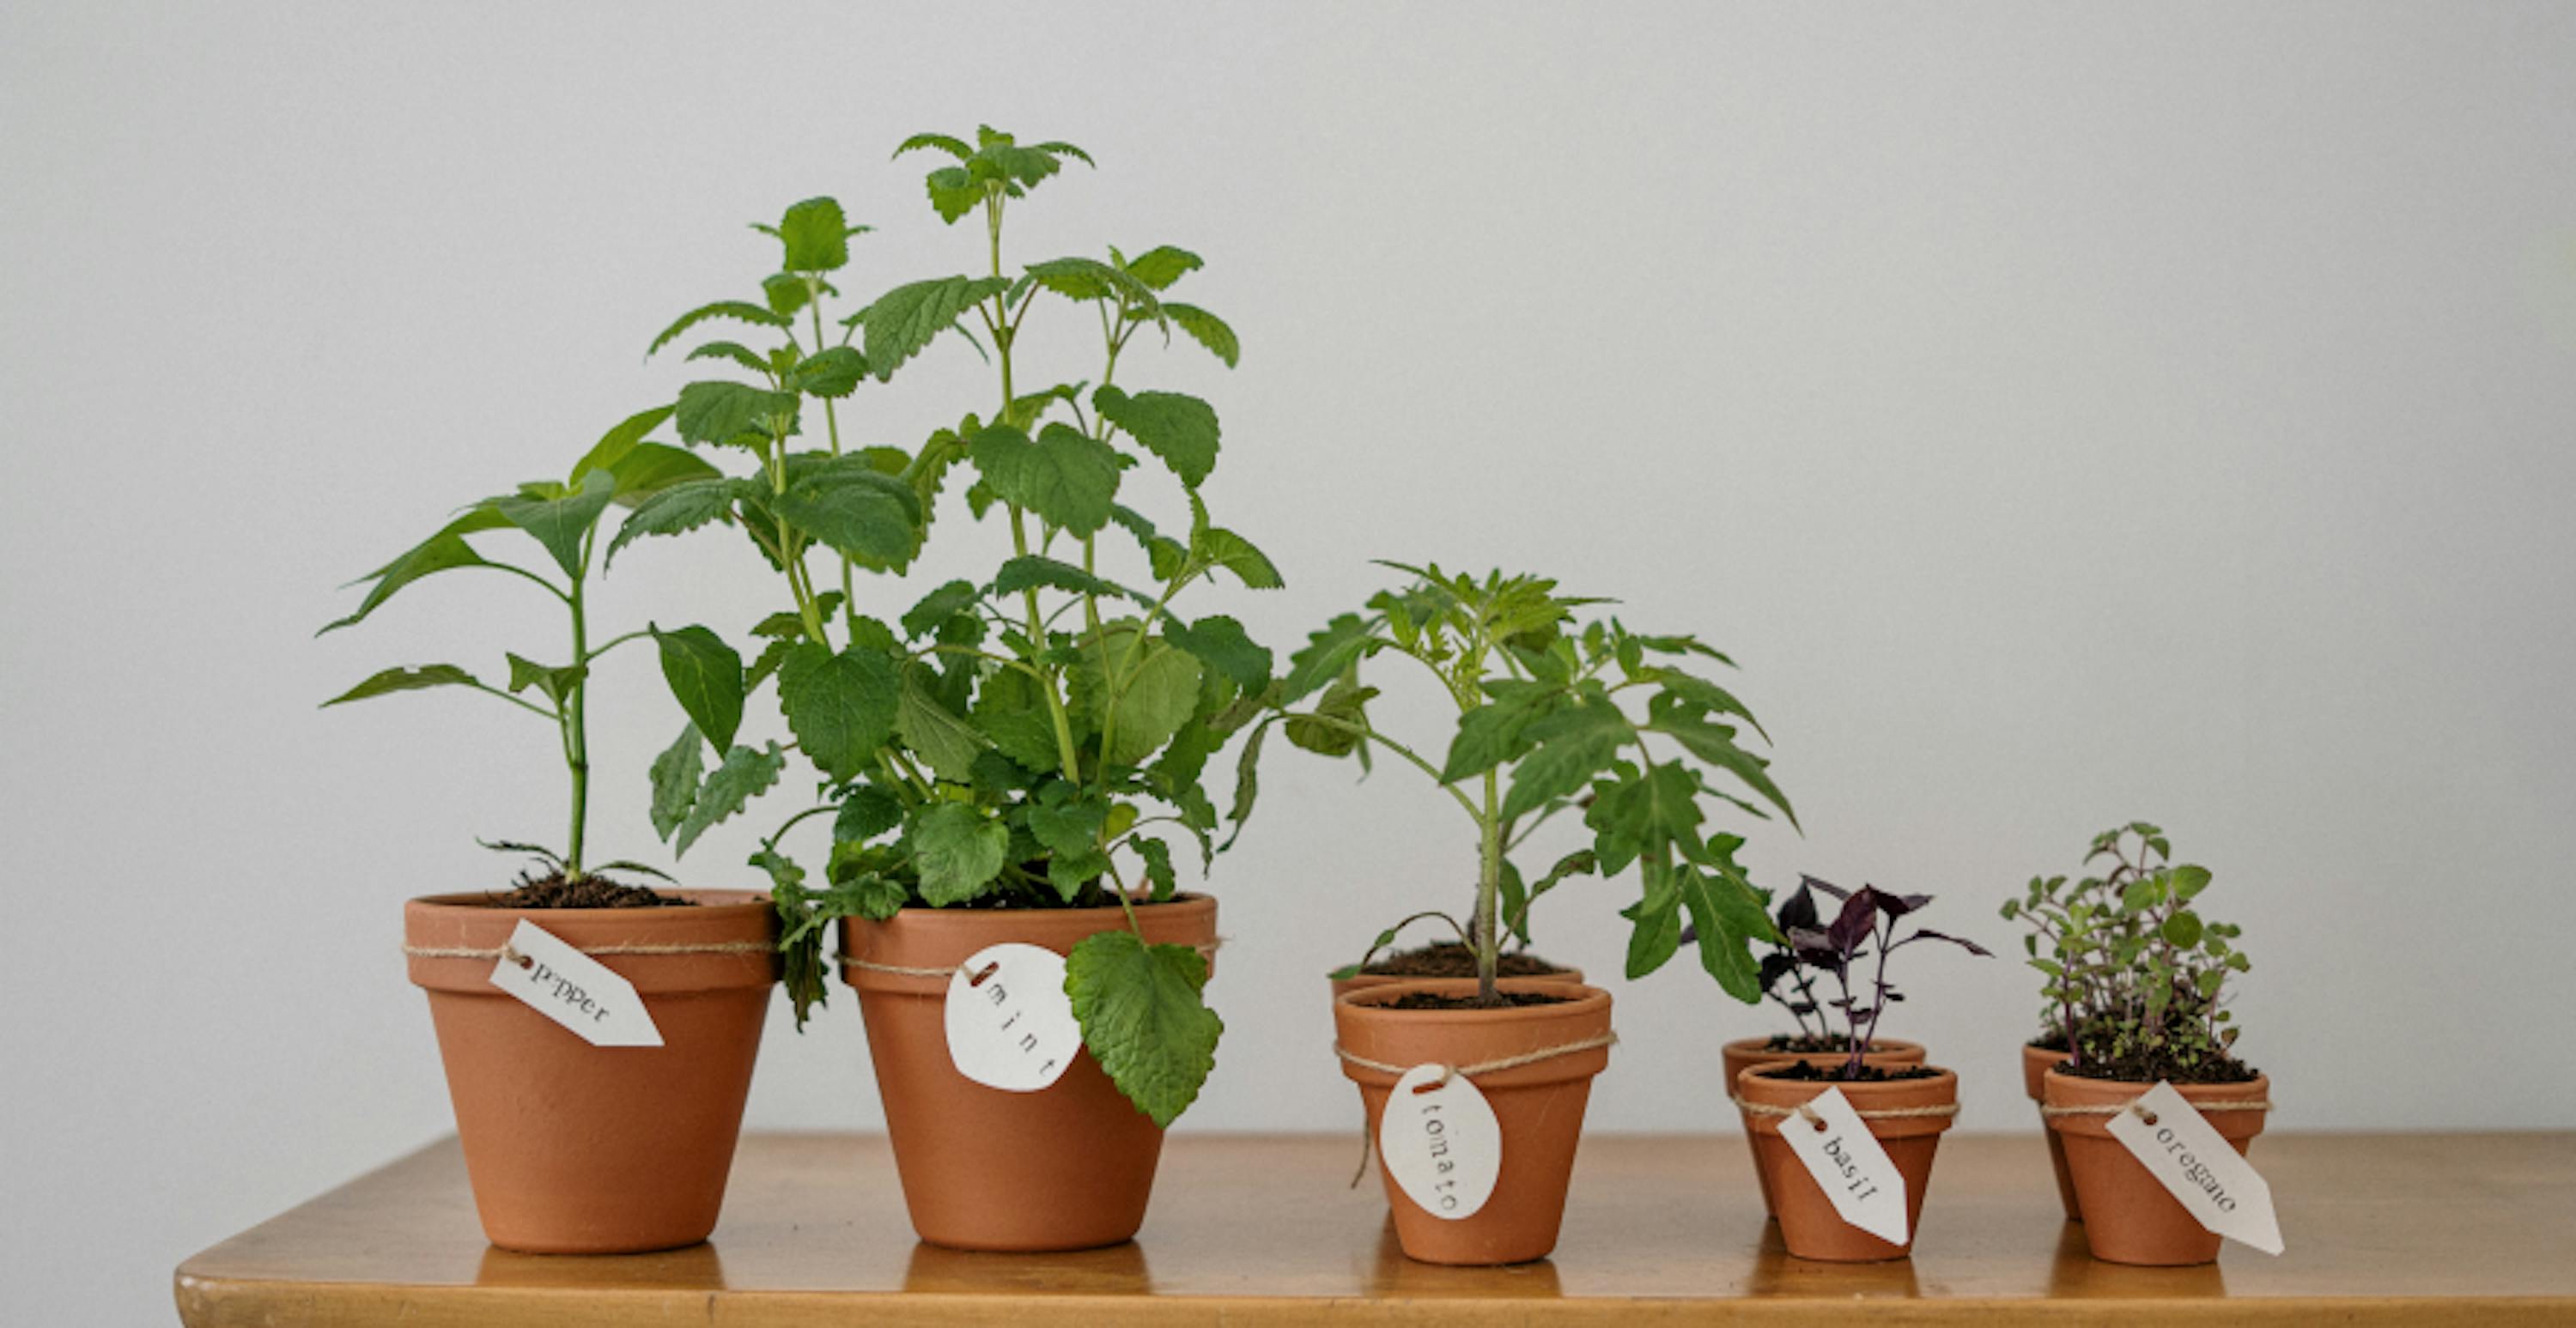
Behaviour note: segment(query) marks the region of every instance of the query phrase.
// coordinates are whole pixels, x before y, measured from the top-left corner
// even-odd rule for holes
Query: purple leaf
[[[1839,887],[1812,876],[1802,876],[1802,890],[1808,889],[1819,890],[1838,900],[1849,898],[1848,892]]]
[[[1796,928],[1814,929],[1819,923],[1819,916],[1810,887],[1807,883],[1803,883],[1778,910],[1776,920],[1783,933]]]
[[[1915,939],[1931,939],[1955,944],[1979,956],[1991,957],[1990,951],[1970,940],[1927,929],[1918,929],[1907,938],[1908,942]]]
[[[1826,934],[1836,950],[1849,957],[1872,935],[1876,919],[1875,891],[1865,886],[1862,890],[1847,897],[1842,909]]]

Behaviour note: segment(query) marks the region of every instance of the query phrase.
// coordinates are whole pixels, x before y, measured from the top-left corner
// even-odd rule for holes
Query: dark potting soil
[[[1765,1042],[1764,1049],[1768,1051],[1802,1054],[1848,1051],[1849,1039],[1846,1034],[1804,1035],[1774,1034]]]
[[[1577,998],[1570,995],[1533,991],[1497,991],[1491,1000],[1481,1000],[1473,994],[1457,995],[1423,992],[1410,993],[1376,1007],[1397,1010],[1453,1010],[1541,1006],[1568,1002]]]
[[[2064,1052],[2070,1050],[2071,1042],[2066,1032],[2062,1028],[2051,1031],[2029,1041],[2026,1045],[2043,1051]]]
[[[2178,1084],[2231,1084],[2251,1082],[2260,1074],[2257,1070],[2229,1056],[2207,1056],[2188,1061],[2169,1055],[2134,1053],[2115,1057],[2087,1050],[2081,1064],[2063,1063],[2057,1069],[2072,1076],[2151,1085],[2160,1080]]]
[[[1387,956],[1368,965],[1361,970],[1365,974],[1414,977],[1472,977],[1478,975],[1473,949],[1454,941],[1437,943]],[[1552,962],[1524,953],[1511,953],[1498,956],[1497,976],[1510,977],[1544,976],[1567,971]]]
[[[515,890],[490,896],[490,902],[497,907],[519,909],[695,907],[695,900],[659,894],[651,889],[623,884],[597,875],[587,875],[578,881],[568,881],[559,870],[537,880],[523,877]]]
[[[1810,1062],[1793,1062],[1759,1068],[1754,1072],[1760,1077],[1790,1081],[1878,1082],[1924,1079],[1937,1077],[1942,1071],[1919,1065],[1899,1066],[1863,1065],[1857,1074],[1850,1073],[1848,1065],[1843,1063],[1820,1065]]]

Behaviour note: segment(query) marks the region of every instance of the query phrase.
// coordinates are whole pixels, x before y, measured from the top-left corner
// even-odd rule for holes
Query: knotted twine
[[[1441,1064],[1441,1078],[1429,1087],[1443,1087],[1454,1077],[1473,1077],[1521,1067],[1561,1056],[1617,1045],[1619,1039],[1614,1030],[1595,1037],[1525,1053],[1458,1066]],[[1360,1056],[1337,1043],[1333,1046],[1336,1055],[1345,1062],[1400,1077],[1413,1067],[1395,1065]],[[1363,1153],[1349,1188],[1357,1188],[1364,1178],[1374,1151],[1374,1135],[1362,1113]]]
[[[1748,1115],[1770,1118],[1796,1117],[1820,1130],[1826,1128],[1824,1121],[1805,1102],[1789,1107],[1753,1102],[1739,1096],[1730,1095],[1730,1100]],[[1855,1109],[1854,1115],[1862,1120],[1953,1117],[1958,1113],[1960,1107],[1954,1102],[1916,1107]]]
[[[2142,1105],[2143,1094],[2124,1103],[2087,1105],[2041,1105],[2040,1110],[2043,1117],[2084,1116],[2110,1116],[2125,1113],[2134,1114],[2151,1126],[2157,1122],[2157,1117]],[[2269,1111],[2273,1105],[2267,1100],[2194,1102],[2190,1104],[2197,1112]]]
[[[625,944],[572,948],[587,956],[659,956],[771,952],[776,947],[766,940],[679,944]],[[505,959],[515,963],[528,957],[505,942],[494,948],[402,946],[402,954],[412,958]]]

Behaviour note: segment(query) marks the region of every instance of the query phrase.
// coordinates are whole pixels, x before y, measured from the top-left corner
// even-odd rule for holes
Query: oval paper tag
[[[1066,962],[1062,956],[1038,946],[1003,942],[973,954],[951,978],[945,1004],[946,1039],[952,1062],[960,1074],[977,1083],[1010,1092],[1035,1092],[1051,1086],[1062,1076],[1082,1047],[1081,1032],[1065,990]]]
[[[1390,1092],[1381,1119],[1377,1143],[1385,1169],[1409,1198],[1432,1216],[1450,1220],[1464,1219],[1479,1211],[1491,1195],[1499,1173],[1501,1130],[1491,1107],[1471,1081],[1436,1064],[1422,1064],[1407,1070]]]

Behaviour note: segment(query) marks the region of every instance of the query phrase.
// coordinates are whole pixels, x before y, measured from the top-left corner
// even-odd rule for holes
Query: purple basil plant
[[[1797,963],[1832,974],[1841,995],[1824,1003],[1841,1012],[1847,1026],[1849,1057],[1843,1077],[1859,1076],[1879,1021],[1888,1005],[1905,998],[1886,978],[1887,958],[1896,950],[1922,940],[1948,942],[1982,957],[1991,953],[1972,941],[1917,926],[1898,936],[1898,921],[1932,903],[1932,896],[1891,894],[1867,885],[1853,893],[1811,876],[1802,879],[1801,894],[1817,890],[1842,901],[1841,909],[1829,926],[1791,926],[1784,929],[1789,950]],[[1866,996],[1854,996],[1853,968],[1863,960],[1875,958]],[[1816,918],[1811,904],[1805,916]]]

